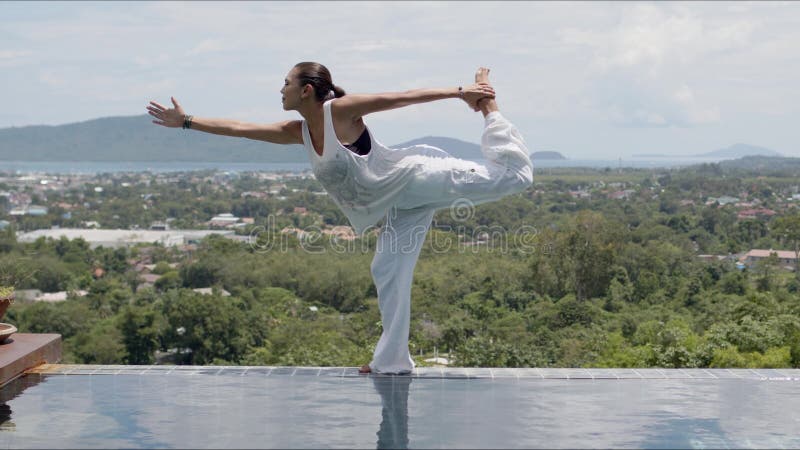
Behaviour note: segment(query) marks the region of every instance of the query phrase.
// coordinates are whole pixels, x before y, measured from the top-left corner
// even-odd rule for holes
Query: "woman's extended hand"
[[[478,111],[477,103],[480,99],[488,97],[491,98],[495,98],[495,91],[487,82],[479,82],[465,88],[463,92],[463,99],[474,111]]]
[[[168,109],[162,105],[152,100],[147,108],[149,114],[157,119],[152,121],[152,123],[172,128],[182,127],[183,125],[185,113],[183,109],[177,101],[172,97],[170,98],[175,108]]]

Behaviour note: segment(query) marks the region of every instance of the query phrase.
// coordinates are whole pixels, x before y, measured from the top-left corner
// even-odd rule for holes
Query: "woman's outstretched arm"
[[[478,99],[486,97],[494,98],[494,89],[487,83],[476,83],[461,90],[459,87],[434,89],[418,89],[401,92],[374,94],[349,94],[336,99],[331,105],[337,116],[351,117],[354,121],[370,113],[389,110],[416,104],[451,98],[459,98],[464,100],[472,106]]]
[[[191,129],[220,135],[246,138],[280,144],[303,144],[300,120],[279,122],[268,124],[257,124],[224,119],[191,117]],[[152,100],[147,108],[150,115],[154,117],[153,123],[170,128],[183,127],[187,117],[182,107],[175,99],[171,97],[174,108],[168,108]]]

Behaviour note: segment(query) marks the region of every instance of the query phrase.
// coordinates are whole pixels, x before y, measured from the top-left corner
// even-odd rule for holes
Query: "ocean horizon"
[[[309,162],[285,163],[263,162],[191,162],[167,161],[0,161],[0,172],[21,174],[30,173],[65,174],[86,174],[140,172],[149,172],[154,173],[200,171],[211,170],[233,172],[283,172],[300,173],[312,170]],[[683,158],[643,158],[534,160],[534,168],[567,168],[571,167],[590,168],[674,168],[706,163],[719,162],[725,158],[708,158],[687,157]]]

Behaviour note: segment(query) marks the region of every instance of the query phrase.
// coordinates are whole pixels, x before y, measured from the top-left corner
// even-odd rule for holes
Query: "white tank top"
[[[449,170],[445,165],[445,158],[452,159],[451,155],[440,149],[425,144],[399,149],[387,148],[373,137],[371,132],[367,129],[371,144],[371,151],[366,155],[359,155],[346,148],[339,142],[334,130],[331,112],[332,99],[323,103],[324,127],[323,153],[320,157],[314,149],[306,120],[302,121],[303,142],[308,152],[314,175],[349,220],[357,234],[361,234],[368,228],[375,225],[401,199],[405,187],[416,177],[430,169]]]

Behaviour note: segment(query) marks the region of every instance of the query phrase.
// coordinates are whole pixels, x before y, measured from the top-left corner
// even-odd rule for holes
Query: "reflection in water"
[[[12,412],[10,406],[4,403],[5,404],[0,405],[0,431],[6,431],[15,429],[15,424],[10,420]]]
[[[36,374],[30,374],[17,379],[0,388],[0,431],[11,431],[15,430],[16,426],[11,420],[12,414],[11,406],[7,404],[22,393],[26,389],[31,386],[38,385],[41,381],[43,376]]]
[[[176,373],[165,376],[155,374],[92,376],[44,376],[43,381],[9,402],[11,391],[0,390],[0,405],[6,403],[13,411],[14,432],[0,431],[0,449],[11,448],[376,448],[439,448],[800,448],[798,382],[733,379],[667,379],[617,380],[514,378],[445,379],[380,376],[366,377],[340,377],[340,370],[305,370],[310,375],[264,375],[274,369],[253,368],[236,375],[214,375],[216,368],[207,375]],[[14,389],[19,389],[28,378],[15,382]]]
[[[391,448],[408,449],[408,401],[409,389],[412,379],[408,376],[378,376],[373,378],[374,386],[381,398],[382,408],[382,419],[378,433],[377,449]]]

